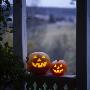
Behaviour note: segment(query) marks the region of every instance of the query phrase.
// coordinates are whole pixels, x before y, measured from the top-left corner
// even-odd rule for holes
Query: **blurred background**
[[[68,70],[67,74],[76,74],[76,4],[75,0],[71,1],[72,0],[53,0],[53,3],[52,0],[26,0],[27,8],[26,6],[27,24],[27,35],[28,47],[27,45],[28,50],[28,54],[33,52],[40,51],[47,53],[50,57],[53,62],[56,59],[63,59],[67,62],[68,66]]]

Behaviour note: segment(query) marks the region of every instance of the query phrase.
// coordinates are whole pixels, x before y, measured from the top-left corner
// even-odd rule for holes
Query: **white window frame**
[[[27,38],[26,23],[26,0],[13,0],[14,4],[13,7],[14,5],[13,10],[14,8],[13,16],[13,20],[14,22],[13,23],[15,32],[14,32],[13,36],[13,40],[14,50],[15,54],[22,58],[23,62],[25,63],[26,62],[27,52]]]

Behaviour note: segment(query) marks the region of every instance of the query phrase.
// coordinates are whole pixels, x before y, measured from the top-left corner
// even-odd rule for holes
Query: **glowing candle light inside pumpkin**
[[[50,71],[51,71],[53,75],[58,76],[64,75],[64,74],[67,70],[67,65],[65,61],[63,60],[55,60],[54,62],[53,60],[51,67]]]
[[[31,54],[27,57],[29,58],[27,64],[27,70],[35,74],[45,74],[49,69],[51,64],[49,56],[45,53],[43,52],[35,52]]]

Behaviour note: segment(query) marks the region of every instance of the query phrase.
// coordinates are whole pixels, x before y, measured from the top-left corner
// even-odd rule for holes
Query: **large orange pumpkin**
[[[65,61],[63,60],[55,60],[54,62],[53,60],[50,70],[51,71],[53,75],[57,76],[61,76],[64,75],[67,70],[67,65]]]
[[[36,75],[40,74],[38,75],[44,74],[48,73],[47,72],[50,68],[51,63],[50,60],[49,56],[45,53],[43,52],[35,52],[33,53],[28,56],[27,65],[27,69],[28,71],[33,73],[34,74],[38,74]]]

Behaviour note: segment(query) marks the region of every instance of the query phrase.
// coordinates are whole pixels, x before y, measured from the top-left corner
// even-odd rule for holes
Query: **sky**
[[[71,8],[76,8],[76,3],[72,3],[71,0],[26,0],[26,5],[29,6],[34,6],[47,7],[58,7]],[[8,0],[12,3],[13,0]],[[71,3],[73,4],[70,4]]]
[[[70,4],[71,2],[71,0],[26,0],[27,7],[28,6],[32,6],[33,5],[45,7],[61,7],[74,8],[76,7],[76,3],[74,4]]]

